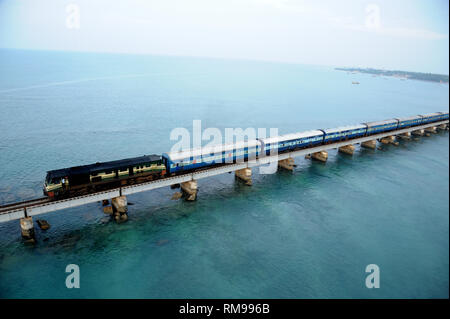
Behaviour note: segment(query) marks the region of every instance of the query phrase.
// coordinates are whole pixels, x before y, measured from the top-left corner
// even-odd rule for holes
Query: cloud
[[[262,5],[267,6],[283,11],[291,13],[310,13],[316,11],[316,7],[308,4],[302,1],[284,0],[251,0],[252,3],[256,5]]]
[[[403,27],[386,27],[381,24],[382,21],[379,16],[380,10],[378,5],[371,4],[367,5],[365,9],[361,14],[366,17],[365,24],[355,23],[354,18],[341,16],[337,15],[326,7],[320,6],[314,3],[298,0],[250,0],[252,3],[271,7],[285,12],[301,14],[307,14],[332,26],[343,29],[357,31],[374,33],[382,36],[399,37],[416,38],[432,40],[448,39],[449,35],[424,29],[420,29]]]
[[[394,28],[385,28],[381,27],[380,29],[374,31],[383,35],[390,36],[399,37],[403,37],[420,38],[433,40],[446,39],[449,37],[448,34],[443,34],[427,30],[421,29],[404,28],[400,27]]]
[[[343,29],[363,32],[367,32],[384,36],[393,37],[414,38],[432,40],[448,39],[449,35],[448,34],[440,33],[424,29],[401,27],[392,27],[383,25],[383,21],[377,14],[377,10],[373,11],[372,8],[370,10],[366,10],[367,14],[365,24],[356,23],[352,17],[332,16],[328,17],[328,19],[335,27]]]
[[[359,24],[348,23],[348,20],[343,19],[339,18],[334,18],[330,21],[332,21],[336,27],[339,27],[344,29],[363,32],[367,32],[383,36],[395,37],[412,38],[417,38],[431,40],[435,40],[448,39],[449,35],[423,29],[419,29],[402,27],[385,27],[381,25],[374,27],[369,27],[365,25]]]

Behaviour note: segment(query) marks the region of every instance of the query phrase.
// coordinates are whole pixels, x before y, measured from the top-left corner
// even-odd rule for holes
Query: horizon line
[[[389,69],[381,67],[361,66],[335,65],[309,63],[305,63],[290,61],[285,61],[270,59],[247,58],[211,56],[192,55],[170,54],[166,53],[136,52],[99,51],[79,50],[49,49],[43,49],[39,48],[35,49],[32,48],[0,47],[0,50],[10,50],[33,51],[46,52],[77,53],[100,54],[140,56],[170,57],[208,59],[238,61],[257,62],[283,64],[297,65],[321,67],[342,68],[362,68],[389,71],[415,72],[417,73],[439,75],[449,76],[449,74],[418,71],[395,69]]]

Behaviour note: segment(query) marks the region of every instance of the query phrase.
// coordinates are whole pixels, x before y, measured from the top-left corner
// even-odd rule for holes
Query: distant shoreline
[[[335,70],[351,72],[356,73],[363,73],[376,75],[381,76],[387,76],[394,77],[402,79],[406,79],[426,81],[431,82],[444,83],[449,84],[449,76],[447,75],[428,73],[412,72],[395,70],[391,71],[392,70],[384,70],[369,68],[335,68]]]

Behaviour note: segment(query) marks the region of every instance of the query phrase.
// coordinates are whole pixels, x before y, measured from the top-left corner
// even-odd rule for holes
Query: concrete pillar
[[[113,211],[114,219],[119,223],[126,221],[128,219],[127,212],[128,211],[127,204],[127,200],[126,196],[120,196],[118,197],[112,198],[111,201]]]
[[[104,207],[103,208],[103,212],[108,215],[112,215],[113,213],[113,207],[109,205]]]
[[[314,159],[322,162],[326,162],[328,157],[328,155],[327,151],[322,151],[318,152],[311,154],[312,159]]]
[[[355,148],[355,146],[353,145],[347,145],[342,147],[338,148],[339,152],[345,153],[343,154],[353,155]]]
[[[293,158],[289,158],[282,160],[278,161],[278,167],[280,167],[287,170],[293,171],[295,166]]]
[[[189,181],[181,183],[181,189],[185,196],[185,199],[189,201],[193,201],[196,200],[198,191],[198,186],[197,181],[193,180],[192,180],[190,181]]]
[[[28,243],[34,243],[35,239],[34,226],[32,217],[25,217],[20,219],[21,234],[23,239]]]
[[[372,149],[376,149],[377,143],[377,141],[375,140],[372,140],[364,142],[361,143],[361,147],[366,148]]]
[[[435,126],[431,127],[429,127],[425,129],[425,132],[430,133],[437,133],[437,130]]]
[[[243,181],[246,185],[251,186],[252,184],[252,176],[251,178],[252,173],[251,168],[246,168],[239,170],[235,171],[235,177]]]
[[[408,132],[404,133],[397,135],[398,138],[405,139],[410,139],[411,137],[411,132]]]
[[[441,130],[446,130],[447,128],[447,124],[442,124],[437,127],[437,128]]]
[[[386,145],[389,144],[393,144],[395,141],[395,136],[386,136],[388,137],[381,138],[380,141],[381,143]]]
[[[177,200],[181,198],[183,194],[182,192],[176,192],[172,195],[171,200]]]
[[[423,136],[425,132],[424,129],[422,129],[418,130],[412,131],[412,135],[415,136]]]

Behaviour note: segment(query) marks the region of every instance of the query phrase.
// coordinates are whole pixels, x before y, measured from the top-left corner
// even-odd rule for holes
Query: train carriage
[[[437,121],[439,121],[442,115],[442,112],[435,112],[437,113],[433,113],[422,115],[418,115],[422,117],[422,124],[425,124]]]
[[[420,125],[422,122],[422,116],[412,116],[408,117],[396,119],[398,120],[398,129],[408,128],[408,127]]]
[[[235,163],[239,161],[245,161],[251,158],[255,158],[258,156],[261,149],[261,143],[257,140],[251,140],[249,141],[244,141],[222,145],[210,146],[202,148],[192,149],[183,151],[166,153],[162,154],[163,161],[169,173],[173,174],[192,170],[208,166],[224,164],[225,163]]]
[[[441,112],[441,119],[444,120],[449,120],[449,113],[448,111],[446,112]]]
[[[351,139],[364,136],[367,130],[367,126],[363,124],[358,124],[360,125],[346,126],[340,127],[332,129],[323,130],[324,134],[325,134],[324,139],[324,144],[328,143],[345,140]]]
[[[440,113],[440,114],[437,119],[439,121],[448,120],[449,118],[449,112],[437,112]]]
[[[367,135],[375,134],[394,130],[398,128],[398,120],[396,119],[392,119],[388,120],[380,121],[364,123],[363,124],[367,125]]]
[[[299,149],[316,145],[323,143],[324,132],[320,130],[312,130],[309,131],[298,133],[260,139],[263,145],[263,152],[267,155],[275,153],[275,152],[280,153],[284,151],[291,150]]]

